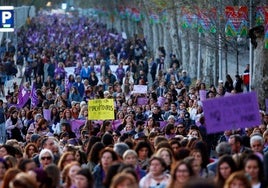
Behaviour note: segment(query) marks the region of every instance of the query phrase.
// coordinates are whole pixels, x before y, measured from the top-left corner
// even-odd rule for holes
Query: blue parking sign
[[[14,7],[12,6],[0,6],[0,21],[1,19],[0,28],[0,32],[14,32]]]

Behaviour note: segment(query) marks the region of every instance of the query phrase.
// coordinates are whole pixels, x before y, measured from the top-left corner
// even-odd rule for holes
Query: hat
[[[135,133],[134,138],[136,140],[146,138],[146,135],[142,132],[140,132],[136,134]]]
[[[36,142],[41,136],[37,134],[32,134],[30,140],[32,142]]]
[[[187,71],[186,70],[182,70],[182,73],[187,73]]]

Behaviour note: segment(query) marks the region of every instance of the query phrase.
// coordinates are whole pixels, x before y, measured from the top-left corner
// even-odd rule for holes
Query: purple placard
[[[265,99],[265,102],[266,114],[268,114],[268,99]]]
[[[157,103],[159,106],[163,106],[166,100],[166,98],[164,97],[158,97],[158,99]]]
[[[144,105],[148,104],[149,99],[146,97],[138,97],[137,100],[137,105]]]
[[[205,100],[203,103],[204,114],[206,121],[207,133],[214,133],[223,131],[228,130],[232,130],[240,128],[251,127],[261,124],[257,99],[257,96],[255,92],[249,92],[251,93],[240,94],[232,95],[234,96],[215,98],[216,99]]]
[[[202,101],[206,100],[207,91],[205,90],[199,90],[200,101],[201,100]]]

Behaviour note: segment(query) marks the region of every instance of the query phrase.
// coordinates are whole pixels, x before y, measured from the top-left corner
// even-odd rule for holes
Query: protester
[[[267,116],[262,111],[261,116],[262,125],[257,125],[239,130],[227,130],[218,134],[207,134],[206,116],[203,111],[203,96],[199,92],[203,90],[206,98],[224,97],[227,92],[237,93],[243,91],[242,81],[239,74],[233,82],[229,75],[225,85],[221,79],[218,85],[213,85],[206,91],[206,85],[211,84],[198,80],[194,84],[187,70],[182,70],[181,61],[172,53],[172,64],[168,72],[164,70],[166,51],[163,46],[157,49],[158,57],[148,53],[144,49],[145,42],[138,37],[125,39],[119,34],[107,29],[106,25],[90,18],[65,15],[49,14],[45,11],[41,11],[38,15],[32,19],[30,24],[18,30],[18,66],[25,66],[24,79],[29,82],[14,86],[14,92],[9,91],[6,102],[0,100],[0,124],[2,125],[0,141],[4,144],[0,146],[0,157],[15,158],[18,162],[19,168],[23,171],[36,171],[34,175],[41,175],[52,166],[53,172],[61,172],[63,178],[59,183],[56,176],[50,176],[52,183],[50,187],[60,186],[67,187],[93,187],[103,187],[108,185],[112,187],[128,186],[137,187],[139,182],[142,187],[182,187],[189,184],[189,178],[196,177],[215,179],[219,187],[227,186],[231,187],[230,181],[235,181],[236,168],[245,170],[251,178],[250,182],[256,186],[265,185],[268,176],[263,174],[262,169],[264,165],[267,174]],[[106,108],[107,99],[114,99],[112,113],[115,117],[102,120],[94,117],[89,119],[88,100],[104,99],[105,105],[99,108]],[[110,176],[111,167],[118,159],[122,163],[129,164],[131,173],[120,173],[114,177]],[[10,183],[16,187],[20,183],[28,182],[28,176],[19,174]],[[11,65],[14,54],[6,53],[0,64],[7,63]],[[4,80],[12,76],[0,73],[0,88],[3,96]],[[141,91],[133,89],[138,84],[146,88]],[[254,153],[264,161],[251,158],[250,153]],[[259,169],[258,173],[251,170],[252,166]],[[207,181],[207,185],[214,186],[213,182]],[[37,171],[36,166],[41,167],[43,171]],[[30,179],[29,184],[35,187],[36,180],[31,184]],[[90,170],[80,169],[86,165]],[[21,63],[21,58],[25,59],[25,65]],[[3,176],[7,168],[1,172]],[[134,170],[134,176],[129,176]],[[24,159],[20,160],[23,152]],[[96,114],[103,114],[101,110]],[[246,164],[242,163],[246,157]],[[235,160],[231,160],[232,154]],[[248,182],[244,182],[245,188]],[[109,183],[105,184],[107,178]]]

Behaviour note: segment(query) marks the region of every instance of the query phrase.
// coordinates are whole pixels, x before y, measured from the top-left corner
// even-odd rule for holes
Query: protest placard
[[[261,123],[256,93],[251,91],[250,93],[231,95],[233,96],[214,98],[216,99],[211,99],[203,101],[203,107],[206,126],[208,133],[214,133],[223,131],[228,130],[234,130],[240,128],[250,127],[257,126]]]
[[[148,104],[149,99],[146,97],[138,97],[137,100],[137,105],[144,105]]]
[[[88,119],[91,120],[113,120],[114,118],[114,103],[113,99],[97,99],[95,100],[89,100],[88,103]]]
[[[147,85],[134,85],[133,89],[133,93],[146,94],[147,94]]]

